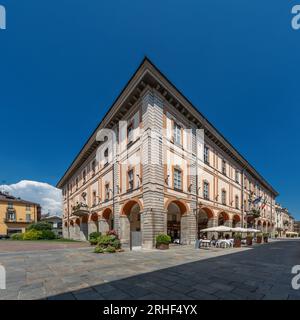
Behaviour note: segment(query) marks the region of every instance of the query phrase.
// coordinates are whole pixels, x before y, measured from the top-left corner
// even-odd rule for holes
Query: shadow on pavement
[[[54,300],[134,300],[138,299],[153,300],[163,299],[168,300],[197,299],[201,300],[222,299],[232,300],[241,299],[249,299],[253,300],[262,299],[300,299],[300,290],[293,290],[291,286],[292,275],[291,270],[293,266],[300,263],[299,241],[276,241],[268,244],[256,246],[249,250],[184,264],[130,277],[123,279],[94,285],[84,289],[48,297],[48,299]],[[134,262],[131,267],[134,268]]]

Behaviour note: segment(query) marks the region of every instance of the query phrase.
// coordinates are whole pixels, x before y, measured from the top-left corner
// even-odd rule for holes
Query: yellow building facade
[[[0,236],[10,235],[14,233],[25,232],[26,228],[32,223],[37,222],[40,218],[41,209],[40,205],[35,203],[18,198],[3,192],[0,192]]]

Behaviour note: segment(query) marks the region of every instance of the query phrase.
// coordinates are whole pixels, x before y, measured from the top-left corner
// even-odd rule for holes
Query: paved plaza
[[[7,277],[7,290],[0,290],[0,299],[91,299],[96,300],[115,299],[119,300],[134,299],[285,299],[300,299],[300,290],[293,290],[291,286],[292,275],[291,270],[293,266],[300,263],[300,240],[284,240],[262,245],[257,245],[251,248],[232,249],[204,249],[196,250],[191,246],[183,246],[173,247],[167,251],[150,250],[132,251],[115,254],[94,254],[91,247],[87,247],[86,244],[66,244],[62,247],[39,250],[35,247],[28,250],[9,252],[4,252],[1,248],[4,242],[0,243],[0,264],[6,267]]]

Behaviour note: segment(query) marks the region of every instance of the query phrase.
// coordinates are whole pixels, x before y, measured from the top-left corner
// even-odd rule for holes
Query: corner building
[[[64,210],[63,221],[63,235],[67,238],[87,240],[90,233],[96,231],[105,232],[113,228],[117,231],[124,246],[151,248],[155,247],[155,236],[160,233],[168,233],[173,239],[178,238],[182,244],[194,243],[201,229],[217,225],[254,227],[273,234],[275,224],[275,199],[278,194],[272,187],[239,153],[191,103],[146,57],[94,132],[59,182],[57,187],[62,189]],[[250,200],[261,196],[265,203],[259,217],[249,216]],[[100,143],[96,133],[105,128],[113,130],[116,138],[115,147],[117,153],[113,154],[113,145],[106,139]],[[204,133],[202,138],[195,133],[198,128]]]

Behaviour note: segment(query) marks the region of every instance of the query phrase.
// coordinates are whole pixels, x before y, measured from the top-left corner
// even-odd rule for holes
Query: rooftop
[[[20,197],[16,197],[12,195],[11,195],[7,192],[0,191],[0,203],[1,201],[10,202],[21,203],[26,204],[30,204],[40,206],[39,204],[29,201],[21,199]]]

